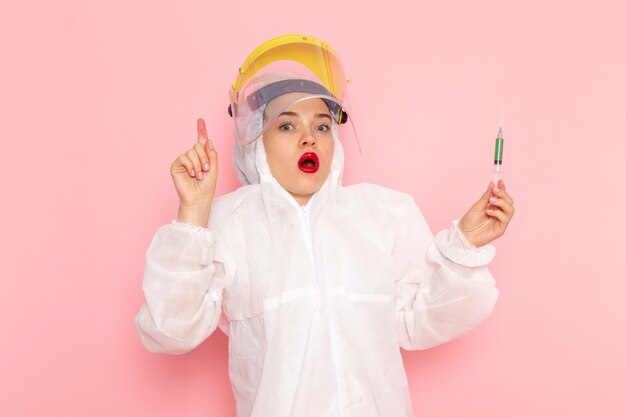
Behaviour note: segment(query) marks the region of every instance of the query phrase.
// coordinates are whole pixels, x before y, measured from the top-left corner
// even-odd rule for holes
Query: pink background
[[[626,4],[622,1],[550,1],[400,2],[318,1],[299,4],[276,1],[192,1],[177,5],[144,1],[22,1],[3,4],[0,20],[0,116],[2,203],[0,322],[0,415],[7,416],[234,416],[234,401],[227,374],[227,339],[219,330],[195,351],[182,356],[152,355],[141,346],[132,321],[143,300],[141,285],[145,252],[156,228],[176,217],[178,200],[169,173],[170,163],[196,141],[196,118],[204,117],[221,159],[218,195],[237,187],[230,160],[231,121],[227,114],[227,90],[244,58],[257,44],[280,34],[303,33],[323,38],[338,50],[349,72],[352,110],[364,151],[361,155],[347,142],[346,184],[369,181],[413,194],[435,233],[463,214],[487,186],[502,103],[504,107],[504,176],[517,210],[507,233],[495,243],[499,254],[490,266],[502,293],[492,316],[472,334],[428,351],[403,352],[417,416],[626,416],[626,311],[624,163],[626,159]]]

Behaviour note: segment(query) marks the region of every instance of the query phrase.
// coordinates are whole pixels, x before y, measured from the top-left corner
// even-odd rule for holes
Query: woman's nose
[[[315,146],[316,144],[313,133],[310,129],[305,130],[305,131],[300,139],[300,146],[304,147],[304,146],[308,145]]]

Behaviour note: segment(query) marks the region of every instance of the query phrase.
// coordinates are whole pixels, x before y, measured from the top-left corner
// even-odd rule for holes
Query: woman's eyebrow
[[[300,116],[297,112],[289,111],[283,111],[279,116],[279,117],[284,115],[289,116],[296,116],[296,117]],[[316,112],[315,117],[326,117],[329,119],[331,119],[330,115],[326,113],[317,113]]]

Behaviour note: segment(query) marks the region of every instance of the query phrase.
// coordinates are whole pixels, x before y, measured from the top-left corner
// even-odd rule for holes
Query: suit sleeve
[[[458,220],[453,220],[451,228],[442,230],[434,237],[420,210],[411,199],[411,203],[401,221],[393,251],[395,274],[395,296],[396,318],[400,346],[407,350],[425,349],[444,343],[467,333],[476,327],[491,314],[499,294],[495,281],[487,267],[495,255],[495,248],[490,244],[477,248],[467,241],[458,227]]]
[[[145,267],[142,286],[145,300],[135,318],[135,324],[142,343],[148,351],[175,354],[184,353],[193,349],[213,333],[219,323],[224,290],[230,286],[232,279],[226,275],[224,265],[215,259],[216,246],[213,232],[199,226],[183,223],[173,220],[171,224],[163,225],[157,230],[145,255]]]

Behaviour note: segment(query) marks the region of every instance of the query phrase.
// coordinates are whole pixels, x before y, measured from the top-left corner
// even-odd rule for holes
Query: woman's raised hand
[[[200,118],[197,122],[198,139],[194,146],[175,160],[171,166],[171,173],[178,196],[180,200],[178,220],[187,223],[195,224],[203,227],[207,226],[212,201],[216,186],[218,171],[218,155],[208,137],[204,120]]]

